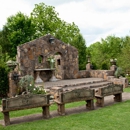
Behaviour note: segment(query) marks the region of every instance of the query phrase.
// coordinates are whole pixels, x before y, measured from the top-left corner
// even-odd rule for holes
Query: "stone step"
[[[73,86],[74,87],[78,86],[76,87],[86,85],[92,86],[90,85],[94,86],[91,84],[96,84],[104,82],[106,83],[107,81],[101,78],[80,78],[82,79],[78,79],[64,80],[59,80],[55,82],[46,82],[44,83],[44,87],[45,89],[49,89],[53,87],[62,87],[63,88],[72,86],[71,87]]]
[[[78,85],[80,84],[75,85],[71,85],[62,87],[64,92],[65,91],[81,88],[89,88],[94,89],[107,86],[110,85],[114,84],[111,82],[105,81],[101,81],[103,82],[98,82],[86,84],[81,85],[83,84]]]

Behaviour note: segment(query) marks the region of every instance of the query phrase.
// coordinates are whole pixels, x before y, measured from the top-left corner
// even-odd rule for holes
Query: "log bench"
[[[103,107],[104,105],[104,100],[105,96],[114,95],[114,101],[119,102],[123,101],[122,100],[123,85],[117,84],[112,84],[114,85],[110,85],[102,87],[95,89],[95,94],[96,102],[96,106]]]
[[[59,115],[65,115],[65,104],[68,103],[80,101],[86,101],[87,105],[86,103],[86,108],[92,110],[94,109],[94,92],[95,94],[94,90],[95,91],[94,89],[82,88],[75,89],[71,90],[72,89],[64,91],[63,92],[63,88],[55,87],[53,87],[50,92],[51,92],[51,93],[54,97],[54,102],[57,103],[58,108],[57,110]]]
[[[9,112],[12,111],[21,110],[34,108],[38,107],[42,107],[42,111],[43,109],[42,113],[44,118],[49,118],[50,116],[49,108],[50,104],[49,102],[50,96],[49,94],[44,95],[42,94],[28,94],[24,95],[20,95],[17,97],[12,98],[2,99],[2,108],[1,112],[3,113],[4,117],[4,124],[6,125],[10,125],[11,123],[10,124],[10,119]]]

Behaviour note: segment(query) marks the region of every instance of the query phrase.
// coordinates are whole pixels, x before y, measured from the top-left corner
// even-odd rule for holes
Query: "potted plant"
[[[27,75],[23,77],[22,77],[19,82],[19,86],[20,88],[23,92],[23,94],[30,94],[28,93],[37,94],[46,94],[44,89],[43,86],[35,86],[34,81],[34,79],[32,75]]]
[[[17,95],[14,97],[7,99],[9,104],[7,104],[8,106],[13,104],[13,107],[16,108],[20,109],[29,108],[37,107],[47,105],[47,106],[49,105],[50,95],[50,94],[45,92],[45,90],[41,87],[43,86],[37,87],[39,86],[35,86],[34,81],[34,79],[32,75],[26,75],[22,77],[19,82],[19,85],[18,92],[19,90],[23,92],[21,92]]]
[[[50,56],[48,59],[48,60],[50,64],[50,68],[53,69],[55,68],[55,61],[54,56]]]

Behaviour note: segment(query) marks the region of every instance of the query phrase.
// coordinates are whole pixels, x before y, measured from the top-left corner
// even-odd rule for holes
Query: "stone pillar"
[[[117,67],[116,65],[112,65],[110,68],[110,70],[115,71],[116,71]]]
[[[86,70],[91,70],[92,68],[92,66],[90,62],[90,57],[88,55],[87,59],[88,57],[88,64],[86,66]]]
[[[16,72],[12,71],[11,71],[8,76],[9,82],[9,91],[8,96],[11,97],[15,96],[17,93],[18,84],[17,81],[14,80],[13,77]]]
[[[86,70],[91,70],[91,64],[89,62],[86,66]]]
[[[110,61],[111,65],[110,70],[115,71],[116,71],[117,67],[116,63],[117,59],[110,59]]]

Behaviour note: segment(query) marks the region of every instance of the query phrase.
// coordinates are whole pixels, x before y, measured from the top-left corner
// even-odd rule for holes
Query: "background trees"
[[[0,45],[0,99],[2,97],[6,97],[7,96],[8,88],[9,88],[8,81],[8,74],[9,70],[6,65],[6,61],[10,58],[7,53],[3,54],[2,52],[2,48]]]
[[[33,37],[35,38],[48,34],[48,33],[51,34],[62,41],[66,43],[68,43],[74,46],[78,49],[79,55],[79,69],[85,69],[86,63],[86,46],[85,41],[83,37],[80,33],[80,31],[78,27],[73,23],[68,23],[62,20],[58,17],[58,13],[56,12],[54,7],[45,5],[44,3],[39,3],[41,4],[36,4],[35,7],[32,12],[31,15],[32,22],[35,24],[35,29],[36,31]]]
[[[121,40],[123,40],[123,43],[120,54],[118,61],[118,65],[122,67],[122,69],[126,72],[124,73],[129,73],[130,75],[130,37],[128,36],[127,36]]]
[[[44,3],[39,3],[41,4],[36,4],[30,15],[31,16],[28,16],[20,12],[19,12],[15,15],[11,16],[7,19],[7,23],[5,24],[3,28],[0,32],[0,46],[1,44],[3,54],[5,54],[9,53],[10,57],[13,58],[16,56],[17,48],[17,46],[24,43],[42,36],[48,34],[48,33],[66,43],[68,43],[74,46],[78,49],[79,53],[79,68],[80,70],[85,69],[86,61],[86,54],[90,56],[91,56],[91,61],[94,66],[94,69],[109,69],[110,65],[110,59],[112,58],[116,58],[118,66],[122,67],[125,71],[129,69],[129,57],[130,37],[128,36],[122,38],[114,36],[109,36],[104,39],[101,39],[101,41],[92,44],[86,49],[85,41],[79,29],[75,24],[76,23],[68,23],[58,17],[58,13],[56,12],[54,7],[45,5]]]
[[[80,31],[78,27],[79,26],[77,26],[73,23],[68,23],[63,20],[62,20],[58,17],[58,13],[56,12],[54,7],[52,6],[48,6],[43,3],[39,3],[41,4],[35,4],[35,7],[31,13],[31,17],[34,24],[35,24],[35,28],[36,32],[35,31],[34,38],[35,38],[48,34],[48,33],[52,35],[66,43],[70,43],[71,44],[75,38],[76,37],[79,35]]]
[[[39,3],[41,4],[36,4],[35,7],[31,13],[30,16],[24,15],[23,13],[19,12],[15,15],[11,16],[7,19],[7,23],[4,25],[3,29],[0,33],[0,44],[2,47],[4,51],[9,53],[11,58],[15,57],[17,52],[17,46],[24,43],[34,39],[38,38],[47,34],[50,34],[57,38],[66,43],[68,43],[78,48],[79,52],[79,59],[80,59],[79,63],[83,65],[79,65],[81,70],[82,69],[86,67],[84,66],[87,60],[82,60],[86,58],[86,50],[85,41],[83,37],[81,36],[79,28],[73,23],[68,23],[62,20],[58,17],[58,13],[56,12],[54,7],[45,5],[44,3]],[[79,42],[79,43],[75,40],[77,39]],[[84,56],[83,54],[82,50],[83,52],[84,50]],[[82,40],[78,40],[78,38],[80,39]],[[82,54],[82,59],[81,57]]]
[[[101,39],[101,42],[98,42],[94,43],[87,48],[87,54],[91,56],[91,61],[95,68],[98,69],[109,69],[110,65],[110,59],[117,59],[117,65],[121,67],[124,71],[129,70],[130,70],[130,62],[129,58],[130,54],[130,37],[128,36],[120,38],[120,37],[113,36],[109,36],[104,39]]]
[[[17,46],[26,42],[32,40],[33,37],[32,37],[35,31],[34,26],[34,25],[29,17],[20,12],[19,11],[16,15],[12,16],[11,15],[8,19],[7,17],[7,22],[4,26],[2,32],[2,38],[3,42],[0,41],[2,48],[8,52],[12,58],[16,56],[17,48]]]

